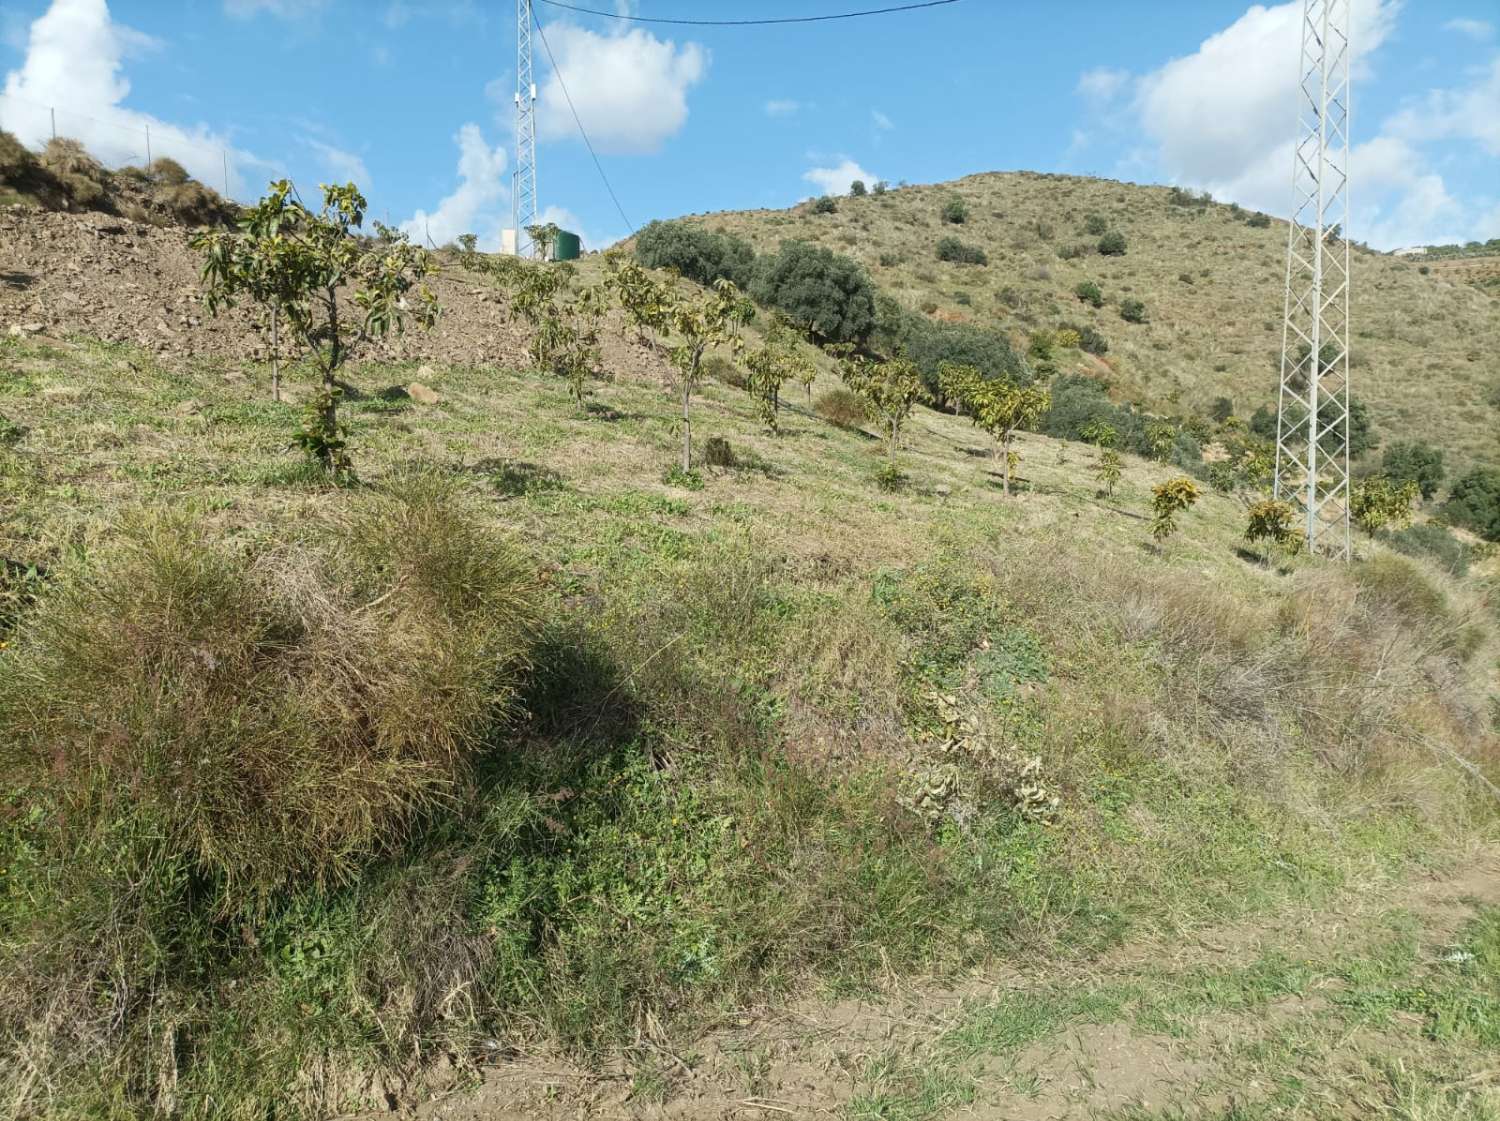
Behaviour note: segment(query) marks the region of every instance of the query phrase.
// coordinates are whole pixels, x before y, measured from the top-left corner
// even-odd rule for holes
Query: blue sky
[[[1263,6],[1225,0],[968,0],[924,11],[832,23],[768,28],[695,28],[632,24],[568,12],[537,1],[547,38],[625,211],[617,213],[576,134],[539,41],[536,68],[541,94],[540,197],[551,214],[598,246],[653,218],[729,208],[786,206],[810,194],[844,190],[852,177],[929,183],[983,170],[1034,169],[1187,185],[1278,214],[1288,210],[1300,3]],[[377,216],[442,241],[471,230],[493,245],[509,220],[515,51],[512,0],[0,0],[0,124],[38,143],[52,127],[45,105],[58,107],[58,132],[79,135],[110,163],[141,157],[149,128],[154,154],[173,154],[203,179],[249,198],[273,175],[290,174],[306,192],[321,180],[356,178]],[[1355,208],[1349,232],[1379,247],[1500,236],[1500,0],[1356,0]],[[698,18],[822,14],[872,5],[862,0],[593,0],[589,5],[645,16]]]

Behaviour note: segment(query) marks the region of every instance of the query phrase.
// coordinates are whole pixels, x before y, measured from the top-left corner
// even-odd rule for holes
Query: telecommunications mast
[[[1350,26],[1351,0],[1303,0],[1298,132],[1293,165],[1293,209],[1289,229],[1278,417],[1274,496],[1300,507],[1308,550],[1344,560],[1350,559],[1349,384],[1350,256],[1347,225],[1349,216]]]
[[[516,119],[515,153],[516,169],[513,179],[512,204],[512,228],[514,232],[516,255],[524,257],[535,256],[536,247],[526,232],[528,227],[536,224],[538,211],[537,190],[535,113],[537,92],[532,69],[532,30],[534,18],[531,0],[517,0],[517,81],[515,97]]]

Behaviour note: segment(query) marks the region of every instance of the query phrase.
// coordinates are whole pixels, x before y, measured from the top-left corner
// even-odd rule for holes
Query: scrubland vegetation
[[[330,362],[328,333],[307,329],[284,371],[290,402],[272,400],[267,369],[166,361],[83,338],[0,340],[0,761],[7,783],[0,823],[0,1098],[19,1116],[315,1117],[413,1101],[505,1057],[546,1051],[599,1067],[622,1055],[642,1103],[670,1094],[697,1032],[801,992],[875,997],[902,978],[1020,970],[1034,986],[953,1019],[930,1047],[854,1059],[841,1105],[851,1117],[933,1117],[975,1099],[961,1064],[1122,1016],[1158,1032],[1190,1008],[1252,1009],[1341,969],[1364,1018],[1306,1038],[1304,1058],[1361,1024],[1377,1057],[1422,1054],[1398,1076],[1374,1059],[1352,1074],[1364,1099],[1396,1116],[1486,1117],[1454,1096],[1500,1023],[1492,909],[1473,917],[1456,974],[1421,958],[1417,933],[1360,952],[1088,984],[1109,953],[1380,889],[1463,862],[1492,839],[1500,742],[1495,551],[1484,542],[1493,460],[1408,439],[1366,470],[1370,516],[1351,567],[1302,554],[1291,509],[1266,500],[1267,447],[1231,402],[1170,410],[1124,399],[1082,368],[1106,349],[1093,323],[1039,322],[1019,336],[984,323],[935,320],[881,290],[856,260],[791,238],[771,247],[666,223],[644,231],[630,256],[539,266],[462,250],[443,255],[527,324],[529,367],[427,367],[419,398],[412,366]],[[410,247],[332,231],[328,253],[385,252],[388,303],[434,262]],[[1270,1052],[1247,1110],[1317,1109],[1321,1099]],[[207,238],[251,300],[291,298],[254,260]],[[981,239],[980,204],[944,190],[932,221]],[[326,416],[335,389],[337,460],[292,422],[297,405]],[[880,186],[808,218],[823,223],[906,193]],[[640,374],[607,368],[604,340],[642,357]]]

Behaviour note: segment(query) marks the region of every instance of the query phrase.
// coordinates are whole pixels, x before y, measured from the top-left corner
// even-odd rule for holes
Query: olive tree
[[[1011,490],[1011,474],[1013,459],[1018,459],[1012,449],[1015,434],[1019,429],[1035,423],[1050,406],[1050,393],[1037,385],[1019,385],[1000,377],[987,378],[974,366],[944,362],[939,373],[939,382],[944,395],[957,402],[976,424],[996,440],[1001,450],[1004,494],[1009,497]]]
[[[239,231],[211,230],[195,235],[192,245],[204,255],[205,302],[213,315],[242,296],[271,307],[285,320],[295,341],[313,358],[320,384],[294,442],[333,476],[348,473],[347,431],[338,421],[338,372],[351,355],[369,340],[404,330],[408,317],[426,329],[435,323],[440,307],[424,280],[433,269],[426,251],[411,245],[403,234],[377,223],[375,240],[359,235],[368,203],[353,183],[322,186],[323,205],[315,212],[294,197],[290,181],[280,179],[246,215]]]
[[[692,470],[692,452],[690,408],[692,395],[702,378],[702,361],[706,352],[714,346],[726,345],[737,352],[743,345],[738,328],[752,317],[754,307],[731,281],[719,279],[711,290],[694,299],[681,299],[675,302],[670,312],[670,326],[681,341],[668,354],[680,376],[679,387],[682,409],[683,437],[681,470],[685,473]]]

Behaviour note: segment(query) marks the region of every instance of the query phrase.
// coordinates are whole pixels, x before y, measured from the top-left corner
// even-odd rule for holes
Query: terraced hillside
[[[1280,347],[1286,225],[1281,220],[1254,227],[1251,212],[1206,202],[1173,189],[1086,178],[1021,172],[977,174],[946,184],[903,187],[858,198],[839,198],[834,213],[818,213],[810,202],[788,211],[766,210],[693,216],[693,221],[746,238],[759,253],[790,237],[812,241],[861,261],[882,289],[908,308],[945,319],[995,325],[1021,340],[1032,330],[1066,323],[1095,328],[1109,344],[1101,363],[1081,355],[1082,371],[1108,376],[1121,396],[1158,409],[1206,412],[1214,398],[1226,396],[1244,417],[1274,397]],[[1422,274],[1415,262],[1356,249],[1352,358],[1356,396],[1369,404],[1377,434],[1383,438],[1418,436],[1449,449],[1454,462],[1498,462],[1500,378],[1492,357],[1500,347],[1500,300],[1446,273]],[[936,243],[947,236],[984,250],[987,265],[939,261]],[[1102,256],[1092,229],[1124,235],[1124,255]],[[1105,303],[1097,310],[1074,297],[1075,286],[1087,279],[1099,284]],[[1128,298],[1145,303],[1145,323],[1123,321],[1119,304]],[[946,222],[940,211],[954,196],[963,200],[968,217],[961,223]]]

